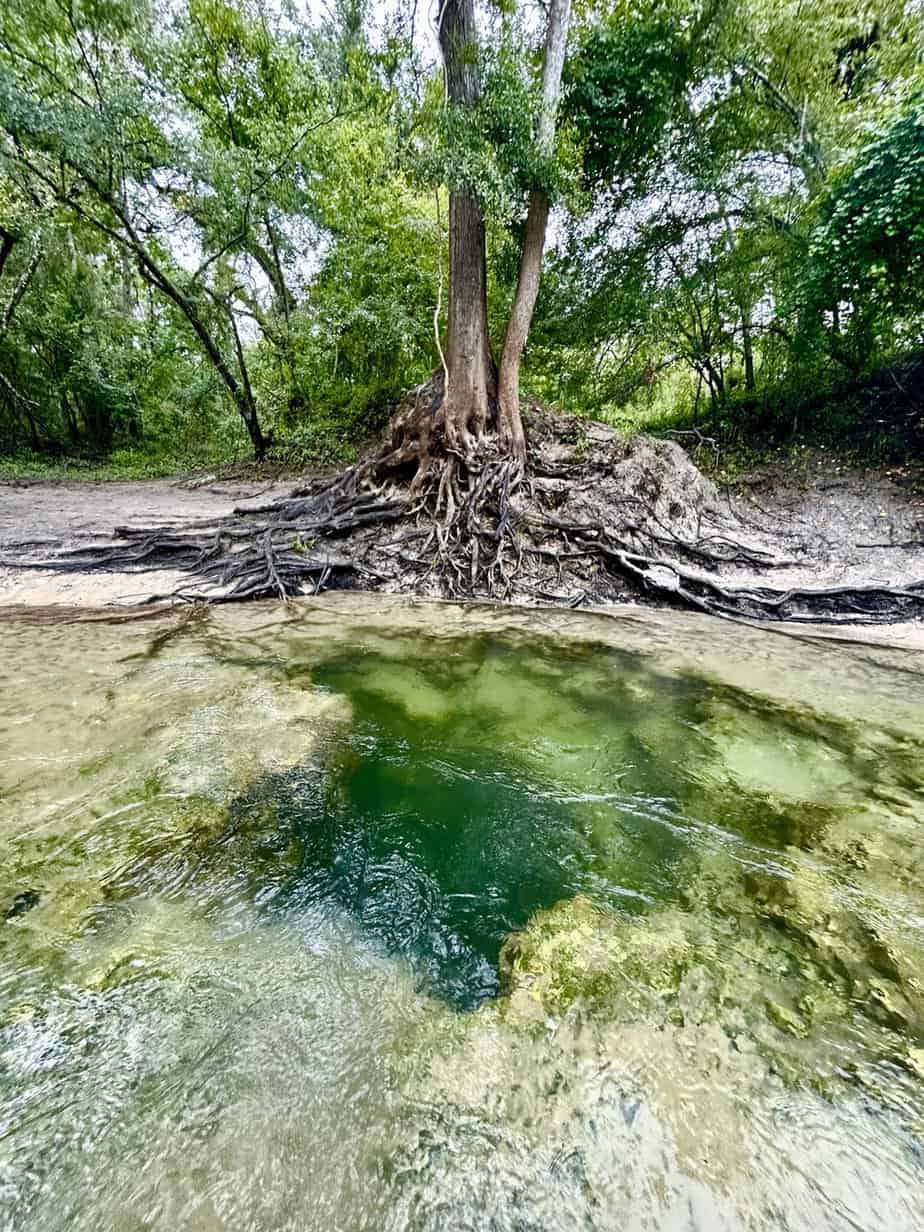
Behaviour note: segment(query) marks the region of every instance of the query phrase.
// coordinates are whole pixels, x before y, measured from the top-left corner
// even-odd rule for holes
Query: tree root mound
[[[298,486],[281,502],[235,510],[232,516],[182,527],[117,527],[110,539],[57,548],[23,543],[7,550],[5,565],[72,572],[176,570],[188,579],[176,592],[152,597],[217,603],[269,597],[289,598],[330,588],[376,589],[437,597],[597,605],[639,597],[722,616],[768,621],[882,624],[924,615],[924,582],[836,586],[772,585],[773,573],[806,558],[810,548],[787,528],[724,499],[676,442],[639,436],[626,440],[604,425],[534,409],[525,416],[530,449],[525,469],[509,461],[489,433],[466,458],[448,448],[440,423],[441,390],[430,381],[403,402],[377,448],[341,474]]]

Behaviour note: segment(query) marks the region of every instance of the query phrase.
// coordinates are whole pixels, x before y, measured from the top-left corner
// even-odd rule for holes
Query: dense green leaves
[[[412,4],[337,0],[313,21],[257,0],[8,0],[0,17],[0,449],[185,449],[190,456],[246,447],[248,415],[290,456],[346,454],[380,423],[391,402],[440,363],[435,334],[445,321],[447,191],[464,184],[477,195],[488,223],[489,313],[500,324],[509,310],[528,195],[538,187],[554,202],[550,252],[524,372],[526,390],[575,410],[630,421],[654,414],[756,415],[784,389],[812,388],[845,372],[855,376],[896,350],[919,347],[924,336],[924,11],[901,0],[735,0],[601,0],[576,3],[556,148],[549,158],[535,148],[543,24],[536,5],[506,2],[479,5],[482,98],[475,108],[448,108],[433,36]]]
[[[658,6],[651,13],[633,14],[621,13],[606,24],[590,26],[570,62],[566,82],[567,113],[582,145],[584,173],[597,188],[628,179],[643,187],[645,174],[659,161],[672,117],[688,81],[689,51],[682,27]]]
[[[918,96],[903,109],[880,137],[861,150],[855,162],[835,180],[815,240],[815,254],[831,294],[841,300],[873,299],[882,311],[916,310],[924,307],[924,97]]]

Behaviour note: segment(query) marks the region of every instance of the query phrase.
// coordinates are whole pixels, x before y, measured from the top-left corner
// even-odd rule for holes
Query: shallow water
[[[924,664],[912,653],[820,643],[665,613],[583,616],[334,596],[313,603],[74,624],[0,623],[0,1108],[0,1229],[801,1229],[921,1229],[924,1214]]]

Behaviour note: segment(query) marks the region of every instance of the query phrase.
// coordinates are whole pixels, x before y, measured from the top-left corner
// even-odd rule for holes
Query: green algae
[[[661,907],[638,919],[611,912],[578,895],[534,916],[526,928],[507,939],[500,957],[507,1020],[525,1023],[577,1013],[604,1025],[715,1023],[738,1049],[755,1049],[788,1081],[832,1092],[848,1076],[884,1097],[889,1093],[877,1068],[885,1061],[913,1069],[924,1032],[920,946],[903,948],[893,934],[887,943],[884,921],[876,932],[838,903],[832,884],[822,875],[798,869],[771,903],[755,895],[733,861],[719,855],[686,868],[694,886],[683,905]]]

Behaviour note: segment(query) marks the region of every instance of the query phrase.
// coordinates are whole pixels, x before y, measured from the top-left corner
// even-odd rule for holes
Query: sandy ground
[[[176,589],[181,575],[169,572],[71,574],[6,566],[2,563],[4,546],[29,541],[39,550],[44,542],[54,541],[67,546],[96,537],[108,539],[116,526],[176,526],[228,515],[236,507],[270,500],[290,490],[292,482],[230,481],[192,484],[188,481],[170,479],[96,483],[26,482],[0,485],[0,606],[96,608],[111,604],[133,605]]]
[[[924,472],[919,468],[846,468],[819,452],[802,458],[768,464],[738,479],[733,493],[739,508],[752,509],[756,526],[770,518],[785,525],[794,545],[792,567],[774,570],[773,585],[821,586],[879,582],[893,586],[924,579]],[[235,507],[261,503],[287,493],[293,481],[188,481],[171,479],[118,483],[66,483],[28,482],[0,484],[0,609],[99,609],[114,605],[130,607],[175,590],[181,578],[170,572],[71,574],[3,565],[4,546],[29,541],[40,551],[44,542],[75,544],[96,537],[109,538],[117,526],[158,524],[167,527],[224,516]],[[884,627],[829,630],[832,636],[924,650],[924,620]]]
[[[769,464],[739,478],[733,489],[740,507],[751,508],[759,521],[769,515],[775,526],[784,526],[796,549],[791,569],[774,569],[774,586],[902,585],[924,579],[924,470],[919,466],[848,468],[821,452],[806,453],[804,457]]]

